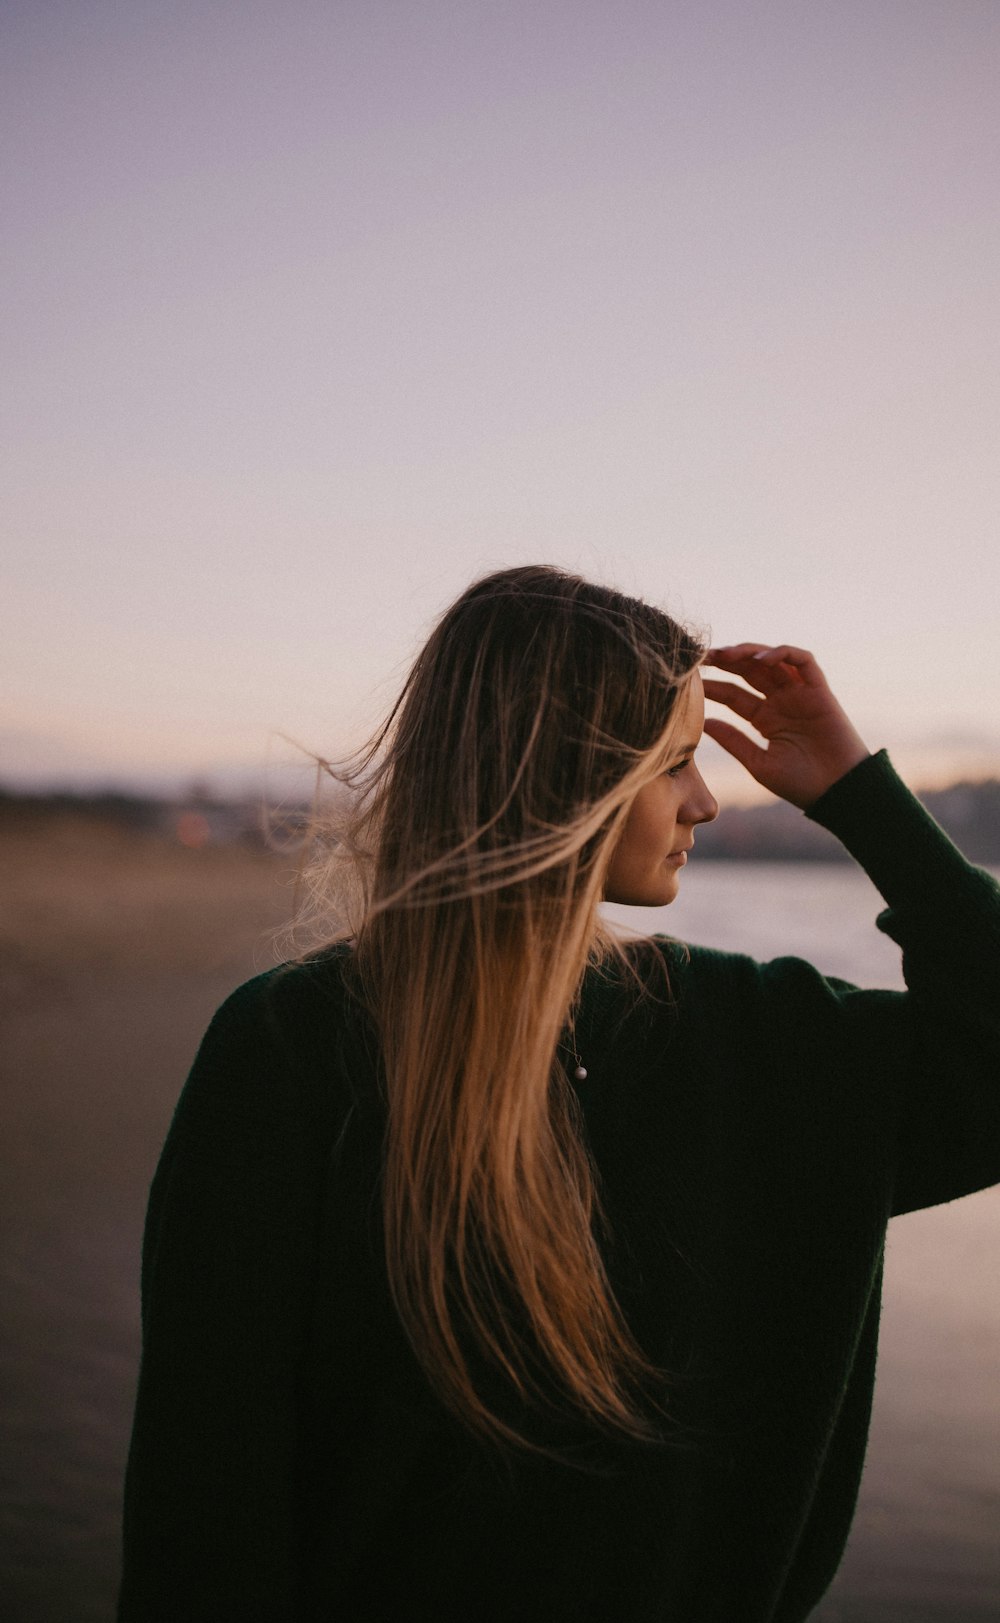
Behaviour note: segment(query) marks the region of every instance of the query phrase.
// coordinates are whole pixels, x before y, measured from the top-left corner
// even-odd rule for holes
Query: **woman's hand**
[[[736,758],[763,787],[802,809],[809,807],[837,780],[871,753],[829,688],[822,671],[809,651],[785,645],[771,647],[754,642],[709,649],[703,664],[739,675],[755,692],[730,682],[704,678],[705,697],[721,702],[754,727],[767,742],[764,748],[729,722],[712,717],[705,721],[705,732]]]

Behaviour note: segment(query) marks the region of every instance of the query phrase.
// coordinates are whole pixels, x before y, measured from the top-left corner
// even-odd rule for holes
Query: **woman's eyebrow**
[[[679,746],[673,753],[678,756],[693,753],[698,747],[700,740]]]

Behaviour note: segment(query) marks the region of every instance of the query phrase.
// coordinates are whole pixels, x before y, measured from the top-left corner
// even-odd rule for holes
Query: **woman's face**
[[[644,906],[664,906],[675,899],[687,852],[693,844],[695,825],[715,819],[719,806],[707,788],[692,758],[703,732],[705,703],[701,674],[695,670],[680,701],[678,748],[661,774],[638,790],[609,867],[604,899],[615,903]]]

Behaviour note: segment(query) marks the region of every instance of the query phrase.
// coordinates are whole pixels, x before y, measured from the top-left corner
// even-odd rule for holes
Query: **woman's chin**
[[[656,900],[651,899],[646,905],[659,906],[669,905],[677,898],[680,887],[680,871],[676,865],[671,864],[657,878],[656,886],[651,888],[651,892],[655,888]]]
[[[605,892],[604,900],[615,905],[654,908],[670,905],[677,897],[679,890],[679,875],[675,872],[671,872],[666,875],[658,877],[647,885],[621,893],[610,891]]]

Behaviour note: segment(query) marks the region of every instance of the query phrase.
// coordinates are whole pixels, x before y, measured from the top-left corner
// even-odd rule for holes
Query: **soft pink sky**
[[[280,730],[327,754],[350,747],[390,694],[432,619],[477,571],[531,558],[564,563],[653,598],[711,628],[716,640],[793,640],[814,648],[873,749],[885,743],[911,779],[1000,770],[1000,554],[997,529],[1000,380],[1000,9],[994,0],[842,0],[826,7],[789,0],[510,1],[292,0],[283,5],[24,0],[2,8],[3,334],[5,476],[0,782],[246,782],[289,757]],[[745,787],[710,744],[704,758],[723,796]]]

